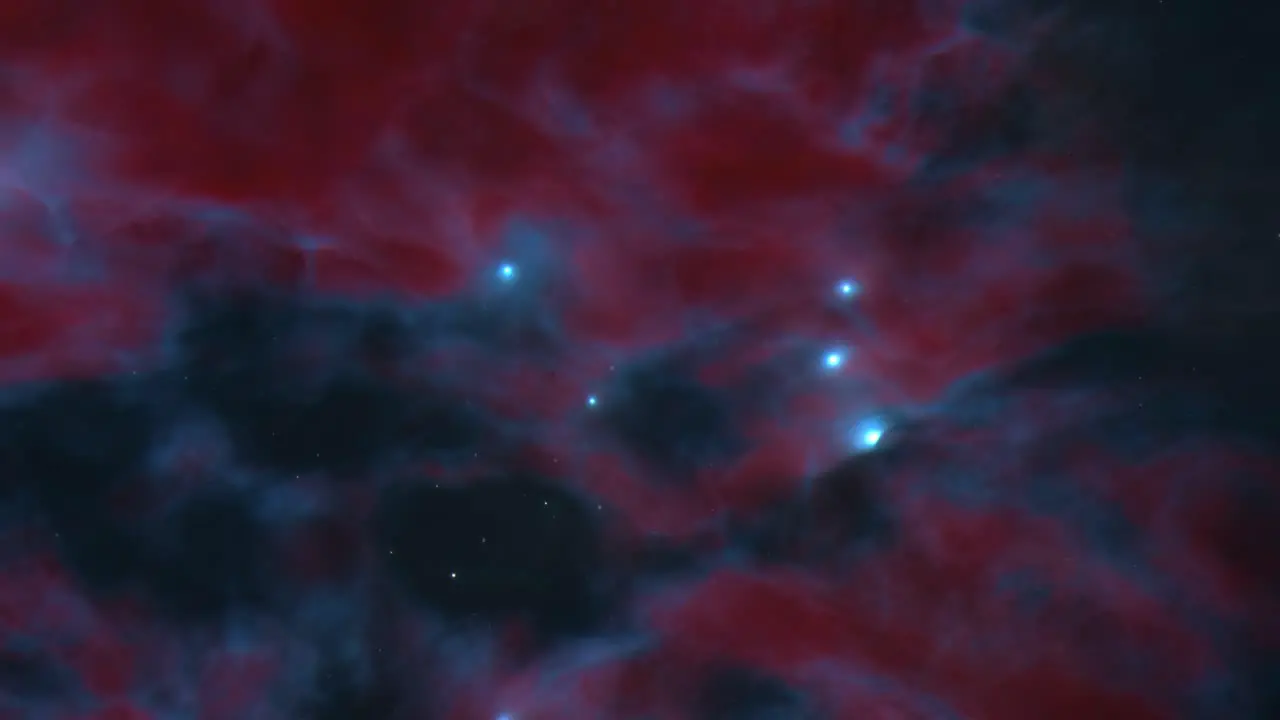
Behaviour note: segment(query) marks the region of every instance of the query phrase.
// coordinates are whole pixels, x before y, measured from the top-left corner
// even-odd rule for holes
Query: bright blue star
[[[834,289],[837,296],[844,299],[850,299],[857,295],[861,289],[860,285],[855,281],[851,279],[842,279],[835,284]]]
[[[502,263],[498,268],[496,274],[499,280],[504,283],[509,284],[514,283],[518,278],[519,272],[517,267],[511,263]]]
[[[845,364],[846,358],[846,354],[843,350],[837,349],[833,349],[828,351],[824,354],[822,363],[825,369],[829,371],[839,370]]]
[[[887,431],[887,427],[884,421],[877,417],[871,417],[858,422],[850,433],[850,441],[854,448],[861,451],[871,450],[879,444]]]
[[[598,404],[598,400],[597,396],[593,395],[589,395],[586,399],[586,405],[589,407],[594,407]]]

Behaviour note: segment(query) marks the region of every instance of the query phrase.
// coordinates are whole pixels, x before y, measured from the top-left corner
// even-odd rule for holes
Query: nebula
[[[810,0],[790,2],[379,0],[8,0],[0,23],[0,720],[768,720],[1266,719],[1280,715],[1280,291],[1272,276],[1280,263],[1280,5],[1231,0]]]

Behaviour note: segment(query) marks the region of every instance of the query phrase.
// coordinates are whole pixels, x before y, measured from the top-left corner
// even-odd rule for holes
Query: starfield
[[[1280,717],[1280,46],[1280,5],[1224,0],[6,0],[0,1],[0,720],[1263,720]]]

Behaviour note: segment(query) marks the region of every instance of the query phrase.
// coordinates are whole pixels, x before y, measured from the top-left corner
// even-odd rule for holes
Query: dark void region
[[[327,657],[318,667],[313,679],[314,687],[298,708],[297,720],[391,720],[403,716],[408,706],[401,688],[367,668],[358,667],[355,663]]]
[[[170,365],[147,372],[10,389],[0,412],[0,462],[5,468],[0,493],[13,518],[45,527],[66,564],[94,597],[141,596],[160,613],[179,621],[211,621],[269,609],[281,594],[280,525],[300,512],[268,499],[272,490],[305,474],[318,479],[309,500],[324,507],[343,480],[374,482],[384,474],[429,460],[444,462],[495,447],[493,425],[481,410],[457,393],[393,372],[422,339],[386,310],[261,292],[189,297],[173,339]]]
[[[171,379],[180,384],[182,395],[219,417],[245,460],[269,471],[284,474],[322,472],[338,477],[360,476],[399,460],[471,451],[493,433],[485,418],[464,397],[422,381],[408,386],[392,381],[391,372],[417,346],[440,338],[418,336],[383,309],[316,303],[262,292],[195,299],[177,341],[178,355]]]
[[[698,378],[696,368],[684,363],[664,359],[640,363],[621,372],[609,394],[602,401],[605,407],[601,419],[602,430],[626,455],[632,458],[654,478],[671,483],[688,483],[699,469],[732,462],[748,450],[743,427],[744,404],[734,388],[714,386]]]
[[[720,667],[709,672],[702,680],[696,696],[694,717],[698,720],[827,720],[827,716],[818,712],[806,699],[804,695],[780,680],[755,670],[741,667]]]
[[[381,560],[410,596],[427,607],[458,620],[516,619],[523,621],[543,639],[592,631],[607,617],[607,608],[598,583],[603,569],[597,525],[584,504],[568,491],[542,480],[507,477],[475,482],[463,487],[446,487],[422,482],[402,484],[388,489],[380,500],[374,530]]]
[[[1280,417],[1274,410],[1280,403],[1280,381],[1273,369],[1280,366],[1280,329],[1262,323],[1253,326],[1232,328],[1232,332],[1190,335],[1149,327],[1120,328],[1081,335],[1010,369],[995,382],[1004,390],[1034,388],[1047,389],[1075,387],[1101,391],[1138,390],[1149,396],[1146,424],[1170,434],[1204,433],[1240,437],[1273,446],[1280,442]]]
[[[1280,139],[1273,130],[1280,122],[1280,51],[1270,31],[1280,20],[1280,5],[1254,0],[1210,2],[1203,0],[984,0],[969,5],[966,24],[977,33],[1004,42],[1032,42],[1025,73],[1052,92],[1056,110],[1041,115],[1040,132],[1075,139],[1070,151],[1077,156],[1094,155],[1107,164],[1122,162],[1126,176],[1126,201],[1146,254],[1144,259],[1164,306],[1160,311],[1205,329],[1272,322],[1280,301],[1270,270],[1280,264],[1279,209],[1273,189],[1280,185]]]
[[[730,535],[753,561],[767,565],[829,567],[854,561],[863,554],[891,545],[894,539],[895,517],[883,482],[902,453],[901,448],[888,448],[886,453],[855,455],[806,481],[803,490],[792,497],[780,498],[761,512],[733,519]]]

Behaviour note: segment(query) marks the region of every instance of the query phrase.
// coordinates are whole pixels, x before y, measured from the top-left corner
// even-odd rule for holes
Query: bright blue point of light
[[[836,294],[841,298],[848,299],[857,295],[860,291],[860,285],[855,281],[851,279],[845,279],[836,283],[834,289]]]
[[[515,282],[518,277],[518,269],[513,263],[503,263],[498,268],[496,273],[499,280],[508,284]]]
[[[598,402],[597,396],[593,395],[589,395],[586,400],[586,405],[589,407],[593,407],[597,406]]]
[[[860,422],[851,430],[850,439],[856,450],[871,450],[879,444],[887,430],[885,423],[880,418],[869,418]]]
[[[831,350],[824,355],[823,362],[824,367],[829,370],[837,370],[843,366],[845,362],[845,355],[842,351],[836,350]]]

